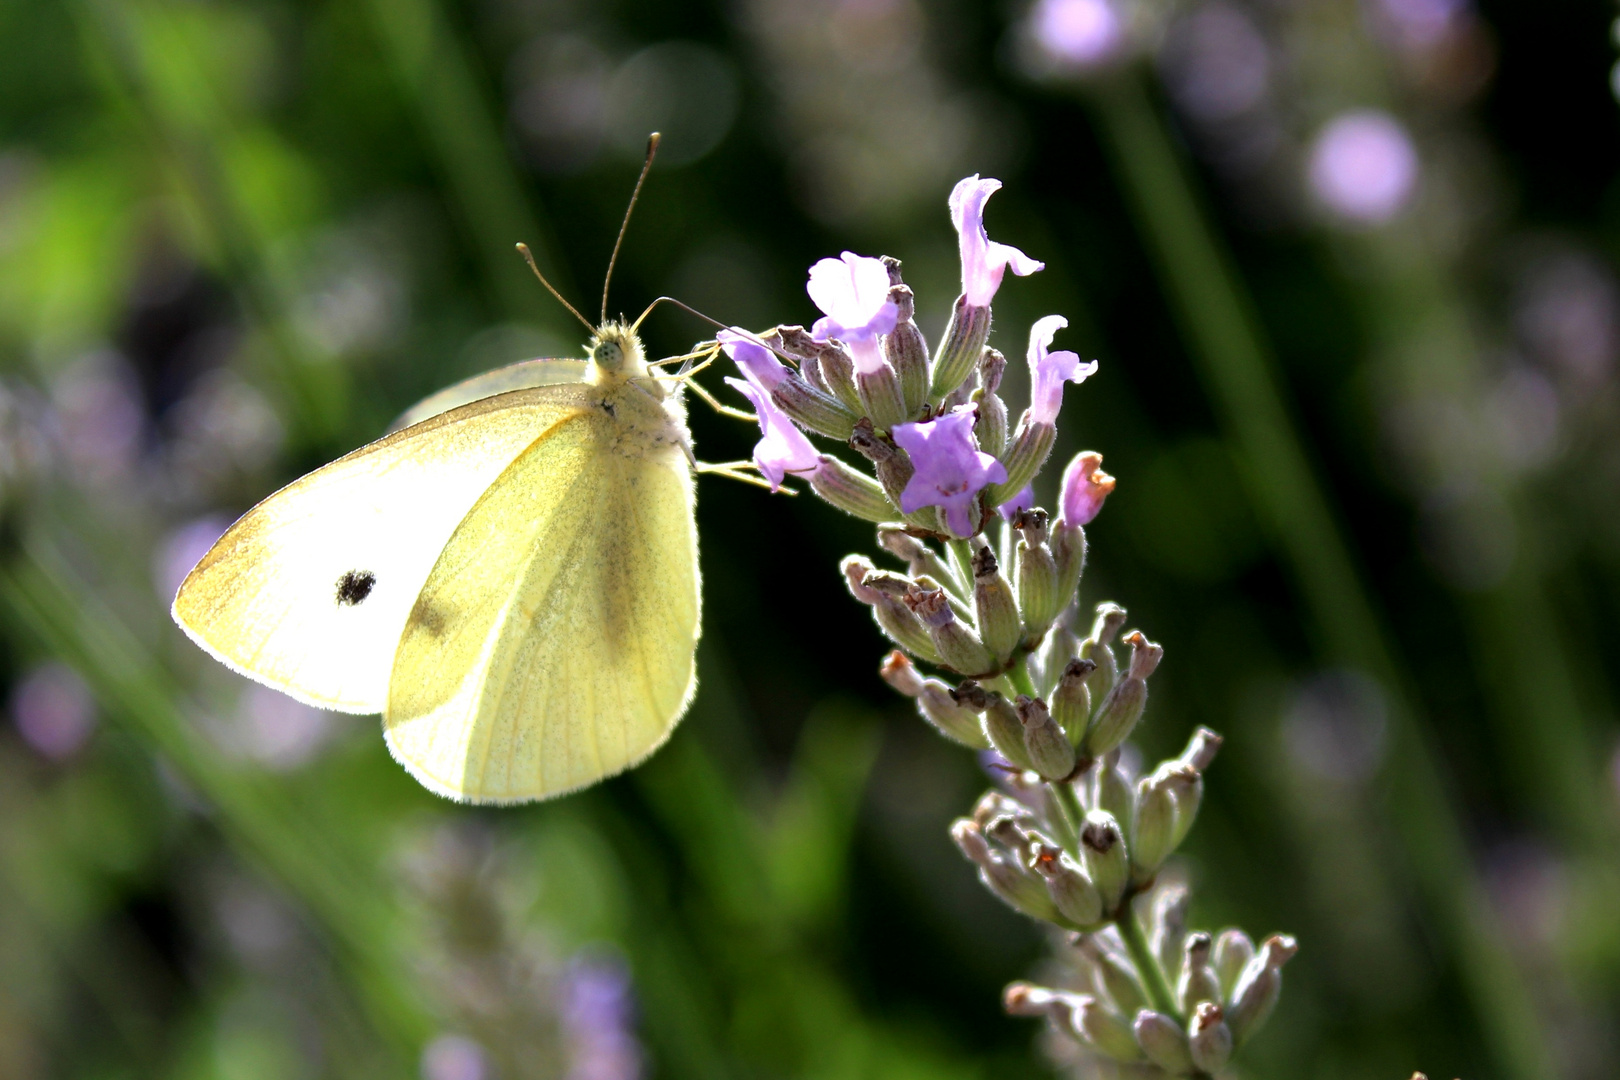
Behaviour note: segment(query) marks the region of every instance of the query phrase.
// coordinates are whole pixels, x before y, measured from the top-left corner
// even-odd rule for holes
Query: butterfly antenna
[[[606,324],[607,318],[609,288],[614,269],[630,218],[637,201],[644,182],[651,168],[661,137],[660,132],[654,132],[649,136],[645,160],[631,197],[614,246],[604,281],[601,310],[601,321]]]
[[[545,288],[572,314],[585,326],[587,330],[594,334],[596,328],[567,301],[551,284],[539,270],[530,250],[525,243],[518,242],[516,248],[531,270]]]

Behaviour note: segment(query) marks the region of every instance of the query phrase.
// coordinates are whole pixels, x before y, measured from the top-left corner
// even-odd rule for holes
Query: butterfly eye
[[[617,343],[612,341],[599,341],[594,347],[592,351],[593,360],[599,368],[609,371],[618,371],[623,365],[624,352]]]

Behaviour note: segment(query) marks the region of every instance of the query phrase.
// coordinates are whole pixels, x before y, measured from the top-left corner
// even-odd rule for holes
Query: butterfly
[[[585,360],[534,359],[485,373],[440,391],[407,411],[391,433],[291,483],[252,508],[226,532],[183,581],[172,606],[173,618],[193,640],[228,667],[315,706],[354,713],[381,713],[388,750],[420,783],[440,795],[476,803],[518,803],[561,795],[632,766],[666,741],[695,693],[700,591],[691,445],[678,376],[663,375],[647,362],[635,325],[606,321],[606,285],[602,321],[594,330]]]

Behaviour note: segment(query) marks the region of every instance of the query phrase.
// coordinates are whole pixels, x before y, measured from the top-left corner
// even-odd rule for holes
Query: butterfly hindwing
[[[663,743],[694,690],[699,591],[690,470],[679,442],[644,439],[628,427],[622,409],[584,413],[558,425],[514,462],[467,514],[432,570],[401,638],[384,720],[390,749],[421,781],[439,793],[480,802],[520,801],[553,796],[623,770]]]
[[[483,491],[547,429],[587,408],[588,386],[553,385],[502,394],[456,408],[378,440],[290,484],[256,506],[234,524],[187,577],[174,601],[173,616],[193,639],[228,666],[311,704],[347,712],[382,712],[397,644],[415,600],[447,541]]]

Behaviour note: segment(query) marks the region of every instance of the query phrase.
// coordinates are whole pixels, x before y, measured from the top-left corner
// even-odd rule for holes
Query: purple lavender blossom
[[[736,328],[727,328],[716,335],[723,349],[752,384],[769,394],[789,375],[787,369],[770,350],[760,343],[755,335]]]
[[[898,424],[891,432],[894,441],[908,453],[915,472],[901,494],[901,510],[908,514],[930,505],[942,507],[950,532],[965,538],[974,533],[975,523],[971,510],[978,493],[990,484],[1006,481],[1006,468],[990,454],[980,452],[973,437],[976,408],[965,404],[930,422]]]
[[[894,329],[898,316],[897,305],[888,298],[890,283],[888,269],[880,259],[859,256],[847,251],[838,259],[824,258],[810,269],[807,291],[811,299],[825,315],[812,326],[812,336],[816,341],[840,340],[849,348],[857,371],[869,374],[880,372],[885,365],[879,339]]]
[[[1068,350],[1048,351],[1057,330],[1067,327],[1067,319],[1058,315],[1049,315],[1039,320],[1031,327],[1028,352],[1032,391],[1029,417],[1032,422],[1054,424],[1062,403],[1063,384],[1067,382],[1082,383],[1098,369],[1097,361],[1082,364],[1077,354]]]
[[[819,465],[819,455],[808,439],[775,404],[768,392],[748,381],[728,377],[724,381],[747,397],[754,406],[763,436],[754,449],[753,459],[760,472],[771,484],[773,491],[778,490],[787,473],[813,472]]]
[[[989,307],[1008,266],[1016,275],[1026,276],[1044,268],[1044,263],[1030,257],[1017,248],[989,240],[983,221],[984,206],[990,196],[1002,187],[1001,181],[975,174],[960,181],[949,196],[949,207],[953,223],[959,234],[963,294],[969,306]]]
[[[1020,513],[1034,506],[1034,499],[1033,484],[1027,486],[1010,500],[1003,503],[998,507],[998,511],[1003,518],[1010,521]]]
[[[621,961],[599,957],[576,957],[563,981],[561,1017],[570,1055],[569,1080],[637,1080],[642,1072],[642,1053],[633,1031],[633,1003],[629,976]]]
[[[1100,470],[1102,454],[1087,450],[1077,455],[1064,470],[1060,487],[1061,523],[1071,526],[1082,526],[1090,523],[1100,511],[1106,498],[1114,490],[1116,480]]]

